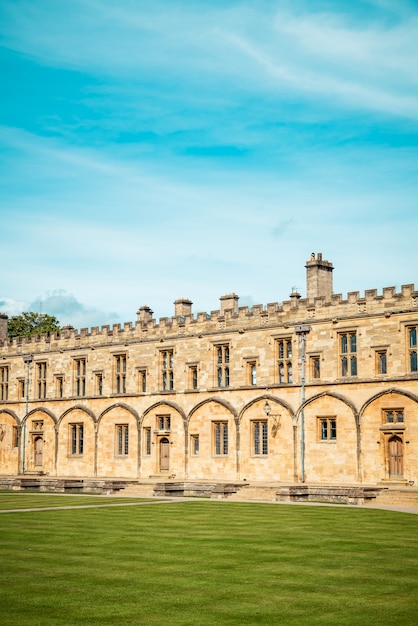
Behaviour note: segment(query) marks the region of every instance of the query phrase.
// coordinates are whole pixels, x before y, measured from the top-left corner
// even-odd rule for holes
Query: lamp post
[[[26,440],[26,420],[28,412],[29,394],[30,372],[30,365],[33,360],[33,355],[24,355],[23,359],[27,366],[26,372],[25,391],[25,398],[26,402],[25,413],[25,417],[23,426],[22,445],[22,460],[21,464],[22,470],[22,474],[26,473],[25,472],[25,446]]]
[[[311,329],[309,325],[304,324],[296,326],[295,331],[300,337],[301,341],[301,401],[302,405],[301,414],[301,480],[303,484],[305,481],[305,435],[304,412],[303,406],[305,399],[305,372],[306,350],[306,338]]]

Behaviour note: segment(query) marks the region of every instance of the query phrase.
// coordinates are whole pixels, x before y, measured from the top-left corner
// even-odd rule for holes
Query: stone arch
[[[105,408],[99,416],[97,420],[95,451],[95,474],[105,477],[113,477],[134,478],[138,477],[139,427],[139,413],[129,405],[122,402],[116,402]]]
[[[163,476],[181,478],[185,478],[185,453],[187,438],[187,417],[184,410],[176,403],[169,400],[161,399],[146,408],[143,412],[140,420],[138,465],[140,476]],[[169,458],[169,463],[162,462],[161,449],[161,443],[164,439],[164,451],[170,445],[170,454],[164,456],[164,462]]]
[[[156,409],[160,406],[166,406],[170,407],[179,413],[181,416],[185,426],[187,423],[187,418],[186,414],[182,408],[178,404],[171,401],[167,401],[161,400],[151,405],[143,411],[141,421],[151,412]]]
[[[20,455],[20,447],[22,425],[18,417],[15,412],[7,408],[0,408],[0,473],[4,475],[15,475],[19,473]]]
[[[9,415],[16,423],[17,426],[21,425],[21,423],[20,419],[15,412],[10,409],[6,408],[0,408],[0,417],[2,413]]]
[[[270,394],[264,394],[253,399],[249,402],[241,409],[239,413],[238,418],[241,422],[242,415],[255,404],[261,401],[270,401],[275,404],[277,404],[281,406],[288,411],[293,420],[295,415],[294,411],[290,404],[285,401]]]
[[[64,411],[57,422],[56,429],[56,457],[55,464],[58,475],[80,477],[91,476],[95,475],[96,462],[97,434],[97,420],[95,414],[87,407],[80,405],[76,405]]]
[[[22,436],[24,439],[22,446],[22,456],[23,454],[22,466],[25,472],[29,470],[34,471],[41,471],[48,474],[54,473],[57,444],[56,428],[57,430],[57,418],[51,411],[43,407],[35,407],[27,413],[22,424]],[[42,442],[42,462],[40,463],[36,460],[38,447],[37,442]]]
[[[360,420],[365,411],[372,403],[386,395],[395,394],[402,395],[410,399],[414,402],[418,404],[418,396],[415,394],[406,390],[395,388],[391,388],[389,389],[383,390],[379,393],[375,394],[364,403],[359,412]]]
[[[239,421],[237,411],[230,403],[217,397],[210,397],[198,403],[189,413],[186,454],[188,460],[187,471],[189,478],[198,479],[229,480],[236,480],[239,473]],[[193,442],[198,439],[198,455],[194,449]]]
[[[52,419],[53,422],[56,427],[57,423],[57,419],[55,415],[48,409],[43,407],[39,407],[33,409],[29,411],[22,421],[22,424],[35,414],[40,412],[45,414]]]
[[[363,456],[365,460],[363,464],[363,479],[368,482],[376,482],[385,481],[399,483],[418,482],[418,460],[410,443],[418,440],[418,425],[416,420],[418,401],[418,395],[406,389],[391,387],[374,394],[361,406],[360,417]],[[401,476],[392,472],[391,463],[391,448],[390,443],[395,437],[399,437],[399,444],[402,449],[403,460]],[[386,419],[389,411],[393,412],[391,420]],[[400,414],[401,420],[396,416]]]
[[[294,439],[295,435],[294,420],[294,411],[289,403],[269,393],[265,393],[253,399],[244,406],[239,413],[240,430],[239,444],[240,448],[239,463],[239,475],[240,479],[261,481],[266,479],[284,482],[293,482],[294,476]],[[271,412],[267,416],[263,409],[267,400],[270,404]]]
[[[353,402],[343,394],[330,391],[324,391],[309,398],[300,405],[296,413],[295,422],[297,429],[297,436],[295,440],[295,446],[298,470],[298,475],[302,476],[303,468],[306,482],[337,484],[343,485],[356,483],[361,475],[361,444],[358,411]],[[302,435],[302,423],[304,427]]]
[[[76,405],[72,407],[71,407],[64,411],[58,420],[57,423],[58,428],[60,427],[61,423],[65,417],[67,417],[71,412],[80,411],[86,413],[92,419],[94,424],[98,423],[97,422],[97,419],[94,413],[88,408],[84,406],[80,405]]]
[[[353,414],[356,424],[358,424],[359,417],[359,413],[354,404],[348,398],[343,395],[335,392],[325,391],[308,399],[302,404],[301,404],[296,412],[295,417],[298,423],[301,411],[314,402],[321,398],[328,397],[334,398],[342,402],[348,406],[351,410]]]
[[[189,413],[189,422],[192,415],[206,404],[212,403],[216,403],[221,405],[229,411],[233,415],[235,423],[239,419],[236,411],[234,407],[228,402],[222,399],[214,397],[210,397],[200,402],[196,405],[192,409]]]
[[[106,414],[115,409],[121,408],[131,413],[139,424],[140,416],[137,411],[127,404],[122,402],[118,402],[111,405],[104,409],[97,419],[97,424],[100,425],[101,420]]]

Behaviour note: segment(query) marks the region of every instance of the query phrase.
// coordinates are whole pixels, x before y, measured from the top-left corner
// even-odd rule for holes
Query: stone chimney
[[[7,331],[8,323],[8,316],[4,313],[0,313],[0,341],[3,341],[7,339],[8,335]]]
[[[179,298],[174,302],[175,308],[175,314],[174,312],[175,317],[184,317],[192,315],[192,301],[186,298]]]
[[[322,253],[318,253],[317,258],[313,252],[310,259],[306,264],[307,296],[307,300],[312,300],[318,297],[324,297],[326,301],[330,301],[333,293],[333,288],[332,275],[333,267],[332,263],[322,259]]]
[[[235,311],[238,307],[238,303],[239,297],[234,293],[230,293],[232,294],[227,294],[223,296],[220,298],[221,310],[221,315],[224,315],[225,311],[230,310]]]
[[[144,324],[146,324],[152,320],[153,312],[150,307],[146,306],[148,305],[143,305],[137,312],[137,323]]]
[[[300,293],[298,292],[296,287],[293,287],[290,295],[291,305],[292,308],[296,308],[301,297]]]

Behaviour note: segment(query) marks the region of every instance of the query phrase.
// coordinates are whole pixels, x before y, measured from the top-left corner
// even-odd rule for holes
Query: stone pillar
[[[333,267],[332,263],[322,259],[322,253],[318,253],[317,258],[313,252],[310,259],[306,264],[307,296],[308,300],[313,300],[318,297],[323,297],[329,302],[333,293],[333,288],[332,275]]]

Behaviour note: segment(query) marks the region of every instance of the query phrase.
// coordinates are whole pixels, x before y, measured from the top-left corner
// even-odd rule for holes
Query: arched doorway
[[[34,458],[34,464],[37,468],[38,467],[43,465],[43,438],[41,437],[36,437],[34,441],[34,447],[35,451]]]
[[[398,477],[403,476],[403,443],[402,439],[397,435],[395,435],[390,438],[388,442],[389,462],[389,473],[390,477]]]
[[[160,440],[159,449],[160,447],[160,471],[168,471],[170,466],[170,443],[168,438],[164,437]]]

